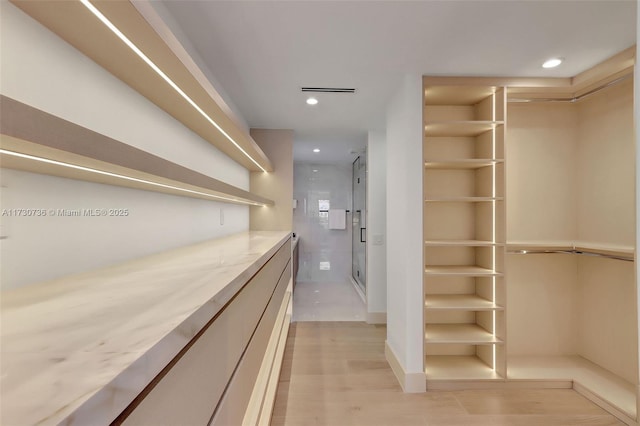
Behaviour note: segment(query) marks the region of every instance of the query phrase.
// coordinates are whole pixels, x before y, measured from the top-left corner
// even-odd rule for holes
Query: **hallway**
[[[311,425],[342,426],[355,425],[378,426],[454,425],[475,426],[516,425],[522,426],[621,425],[618,420],[574,391],[568,389],[546,390],[474,390],[412,394],[403,393],[384,357],[385,326],[368,325],[361,322],[299,322],[291,324],[271,424],[273,426],[304,426]]]
[[[350,282],[332,282],[304,281],[296,284],[293,299],[293,322],[304,321],[366,321],[366,306]]]

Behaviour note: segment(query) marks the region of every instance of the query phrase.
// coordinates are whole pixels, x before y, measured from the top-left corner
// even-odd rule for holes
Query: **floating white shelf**
[[[497,372],[476,356],[432,355],[434,356],[426,356],[426,372],[427,380],[490,380],[501,379]]]
[[[505,198],[501,197],[478,197],[458,196],[460,197],[452,196],[447,197],[429,197],[425,198],[425,202],[482,202],[501,201]]]
[[[428,265],[425,269],[425,274],[430,275],[455,276],[474,276],[478,277],[487,276],[501,276],[502,273],[490,269],[477,266],[459,266],[455,265],[445,266],[436,266]]]
[[[446,122],[433,122],[425,124],[425,136],[465,136],[470,137],[477,136],[483,133],[491,130],[505,123],[502,121],[448,121]]]
[[[425,169],[474,169],[491,166],[500,163],[504,162],[504,160],[498,159],[449,159],[445,160],[429,160],[425,161]]]
[[[491,333],[476,324],[427,324],[425,327],[425,343],[452,344],[487,345],[496,344],[501,344],[502,340],[498,338]]]
[[[425,298],[425,309],[430,310],[454,310],[477,311],[493,311],[504,310],[504,308],[491,301],[474,294],[452,295],[439,294],[437,295],[427,295]]]
[[[577,355],[568,356],[510,356],[508,360],[508,379],[521,380],[573,380],[574,384],[577,384],[596,394],[604,401],[634,420],[637,414],[636,405],[636,386],[603,368]]]
[[[434,247],[455,247],[459,246],[464,247],[487,247],[498,246],[496,247],[504,246],[504,243],[499,243],[490,241],[478,240],[425,240],[425,246]]]

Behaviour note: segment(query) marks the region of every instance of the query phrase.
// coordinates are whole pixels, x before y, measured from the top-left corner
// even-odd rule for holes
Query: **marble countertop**
[[[1,353],[0,404],[0,424],[7,426],[66,424],[109,424],[268,260],[291,235],[287,232],[246,232],[164,252],[102,269],[33,285],[1,293],[0,332]]]

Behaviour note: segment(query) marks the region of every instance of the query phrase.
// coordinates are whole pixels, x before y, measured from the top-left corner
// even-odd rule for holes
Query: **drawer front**
[[[291,277],[292,264],[289,264],[282,276],[274,294],[252,339],[235,372],[211,423],[211,426],[236,426],[242,424],[255,382],[259,372],[270,337],[273,331],[277,316],[282,304],[287,287]]]
[[[151,426],[168,425],[206,425],[210,420],[235,370],[278,286],[283,273],[289,264],[291,255],[290,241],[282,246],[279,250],[242,289],[219,314],[177,359],[172,367],[145,391],[146,395],[133,403],[114,423],[135,426],[147,425]]]

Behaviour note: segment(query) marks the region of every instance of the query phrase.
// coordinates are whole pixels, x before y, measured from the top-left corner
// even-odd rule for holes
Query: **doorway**
[[[352,277],[360,288],[365,295],[366,293],[366,200],[367,168],[366,155],[361,155],[352,163],[352,265]]]

